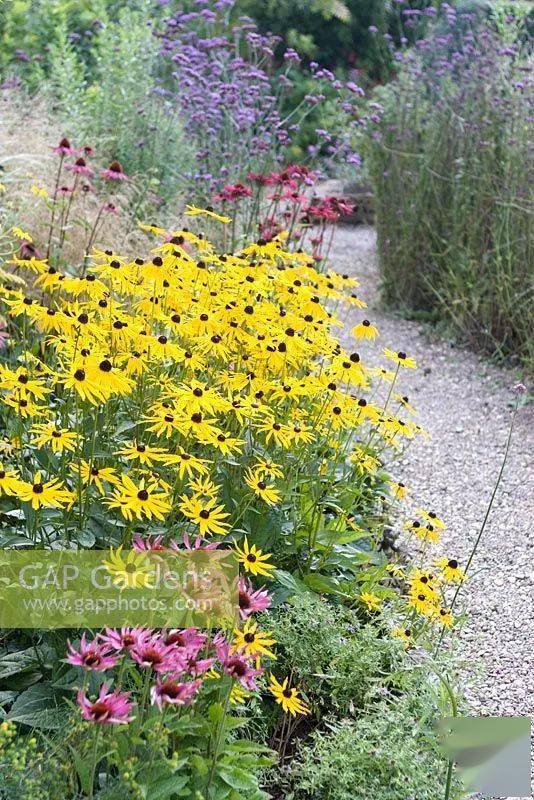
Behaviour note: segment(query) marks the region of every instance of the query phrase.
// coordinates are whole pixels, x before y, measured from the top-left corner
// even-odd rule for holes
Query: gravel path
[[[448,525],[440,550],[465,564],[481,524],[499,471],[508,433],[514,399],[511,388],[518,378],[510,371],[490,365],[476,355],[441,340],[434,342],[419,324],[396,317],[392,312],[380,308],[375,233],[371,227],[340,227],[334,244],[332,263],[339,272],[352,274],[362,282],[358,293],[368,304],[368,309],[349,314],[352,325],[366,317],[379,327],[381,347],[367,348],[359,341],[357,350],[376,362],[384,345],[416,357],[418,371],[402,370],[402,391],[419,411],[419,423],[431,433],[429,442],[419,438],[395,468],[395,476],[411,488],[414,503],[436,511]],[[459,637],[460,658],[465,659],[466,693],[472,714],[534,716],[534,537],[531,527],[534,517],[534,465],[530,455],[534,450],[534,415],[530,406],[518,411],[505,474],[472,569],[472,577],[463,591],[470,617]]]

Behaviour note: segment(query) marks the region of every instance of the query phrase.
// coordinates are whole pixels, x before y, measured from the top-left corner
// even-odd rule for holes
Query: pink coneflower
[[[158,680],[155,686],[151,688],[150,692],[152,704],[157,706],[161,711],[164,705],[177,705],[182,706],[191,704],[203,681],[199,679],[189,682],[178,682],[170,678],[163,680]]]
[[[209,551],[217,549],[221,543],[219,542],[208,542],[199,535],[198,534],[192,544],[188,533],[183,533],[183,542],[185,550],[200,550]],[[174,539],[170,544],[171,549],[176,550],[182,549]]]
[[[94,151],[92,147],[88,145],[84,145],[82,149],[83,154],[86,158],[90,158],[94,155]]]
[[[147,630],[139,636],[137,643],[130,649],[130,654],[133,660],[141,667],[145,669],[151,669],[156,672],[161,673],[174,673],[184,670],[184,663],[177,648],[166,645],[160,635]]]
[[[114,203],[110,202],[106,202],[102,207],[102,211],[105,213],[113,214],[117,214],[118,213],[118,209],[116,205]]]
[[[122,166],[119,161],[113,160],[108,167],[100,170],[100,174],[105,178],[109,180],[116,181],[123,181],[128,180],[128,176],[124,172]]]
[[[87,670],[92,670],[102,672],[115,666],[118,662],[118,657],[110,653],[109,646],[101,644],[95,639],[91,642],[87,642],[85,632],[81,638],[78,651],[68,642],[69,652],[67,658],[67,662],[73,665],[82,667]]]
[[[22,260],[42,259],[42,255],[40,252],[32,242],[26,240],[22,240],[20,244],[18,257]]]
[[[243,620],[247,619],[252,613],[260,612],[265,610],[271,606],[271,598],[268,592],[263,588],[255,590],[251,582],[242,575],[239,580],[238,588],[239,594],[239,611],[240,615]]]
[[[112,692],[108,692],[108,686],[104,683],[100,689],[97,701],[90,701],[81,689],[77,694],[77,701],[82,713],[82,717],[86,720],[100,724],[128,724],[134,717],[129,715],[134,705],[129,700],[130,692],[121,692],[117,689]]]
[[[130,651],[138,642],[140,637],[146,632],[146,628],[137,627],[135,628],[123,627],[119,629],[106,628],[104,634],[99,634],[99,640],[107,647],[118,652],[123,650]]]
[[[252,196],[252,189],[240,183],[235,183],[237,184],[225,186],[216,197],[217,200],[222,200],[232,202],[244,197],[248,197]]]
[[[62,185],[64,186],[59,187],[58,192],[59,195],[66,196],[72,193],[73,191],[73,187],[70,187],[66,185]]]
[[[144,540],[139,534],[135,534],[133,538],[132,545],[133,550],[138,552],[155,551],[164,551],[168,549],[163,543],[163,536],[159,535],[153,538],[150,533]]]
[[[93,171],[87,165],[85,158],[79,156],[74,163],[66,166],[66,169],[80,175],[83,175],[89,177],[93,176]]]
[[[76,151],[71,145],[69,139],[64,136],[56,147],[52,148],[54,152],[60,155],[74,155]]]
[[[186,650],[196,656],[200,650],[205,646],[207,638],[205,634],[199,632],[198,628],[190,627],[182,630],[174,629],[167,632],[162,631],[163,640],[165,644]]]
[[[240,653],[231,653],[231,644],[221,635],[217,635],[213,641],[216,647],[217,655],[225,673],[235,679],[245,688],[254,692],[258,688],[254,679],[264,672],[263,668],[256,669],[252,667],[250,659],[246,656]]]

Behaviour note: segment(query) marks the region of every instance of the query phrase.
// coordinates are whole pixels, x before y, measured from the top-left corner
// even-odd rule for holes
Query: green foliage
[[[436,736],[431,726],[431,718],[436,712],[436,704],[431,692],[419,685],[416,692],[397,699],[391,697],[376,705],[373,712],[355,719],[332,720],[327,729],[317,731],[303,747],[291,765],[290,784],[295,800],[370,800],[405,800],[410,797],[420,800],[435,800],[443,795],[445,779],[446,763],[437,750]]]
[[[291,602],[269,616],[268,624],[273,631],[281,652],[278,665],[282,671],[292,671],[296,682],[306,687],[307,695],[325,711],[335,708],[343,714],[365,707],[377,683],[386,684],[392,679],[392,674],[401,663],[403,650],[399,642],[372,622],[359,619],[355,611],[340,605],[336,606],[313,594],[301,595],[293,598]]]
[[[403,7],[390,0],[346,0],[342,3],[332,0],[309,2],[303,0],[238,0],[237,7],[255,19],[264,31],[271,31],[283,37],[285,43],[295,48],[307,56],[329,66],[337,66],[344,69],[358,68],[373,79],[385,79],[390,75],[393,65],[392,54],[382,34],[388,33],[398,42],[402,36],[411,42],[420,34],[425,25],[425,18],[414,28],[407,28],[402,13]],[[430,0],[418,0],[409,4],[411,8],[422,9],[431,4]],[[378,35],[368,28],[374,26],[379,30]]]
[[[56,37],[49,49],[48,77],[43,81],[42,90],[61,117],[65,132],[79,144],[90,144],[109,159],[118,159],[128,175],[136,175],[141,189],[172,200],[180,185],[180,176],[189,157],[182,127],[176,112],[153,88],[157,67],[157,42],[148,23],[151,0],[144,0],[135,7],[120,9],[115,20],[102,25],[93,39],[91,69],[83,60],[79,52],[69,39],[65,21],[56,29]]]
[[[221,703],[213,702],[205,715],[186,713],[168,716],[164,723],[158,719],[151,719],[133,735],[130,729],[104,728],[96,730],[72,716],[67,719],[60,731],[42,736],[36,733],[26,735],[11,722],[0,723],[0,796],[5,800],[68,800],[80,797],[97,797],[103,800],[122,800],[126,797],[156,800],[174,800],[178,796],[189,800],[209,796],[210,800],[263,800],[268,796],[259,788],[258,777],[261,771],[273,763],[273,754],[264,746],[239,737],[238,732],[243,725],[244,719],[227,713]],[[96,749],[100,775],[93,776],[94,749]]]

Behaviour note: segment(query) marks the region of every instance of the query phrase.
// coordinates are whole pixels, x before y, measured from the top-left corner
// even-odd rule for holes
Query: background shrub
[[[531,365],[534,354],[531,334],[533,174],[528,128],[533,99],[523,23],[503,13],[477,25],[474,14],[456,15],[450,10],[446,33],[441,22],[434,35],[424,40],[403,59],[398,79],[376,94],[383,106],[382,116],[371,135],[368,162],[375,188],[380,261],[386,301],[401,308],[437,314],[449,321],[471,344],[502,356],[514,354]]]

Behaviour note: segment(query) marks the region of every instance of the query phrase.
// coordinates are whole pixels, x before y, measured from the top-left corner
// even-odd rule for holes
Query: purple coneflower
[[[71,145],[69,139],[64,136],[56,147],[52,148],[54,152],[60,155],[74,155],[76,151]]]
[[[147,630],[139,636],[137,643],[130,649],[130,654],[133,660],[141,667],[145,669],[151,669],[155,672],[162,673],[172,673],[184,670],[184,665],[178,650],[172,646],[166,645],[159,634]]]
[[[144,634],[146,629],[139,627],[133,628],[123,627],[119,629],[106,628],[104,634],[99,634],[99,640],[107,647],[118,652],[125,650],[129,651],[137,644],[141,635]]]
[[[74,163],[66,166],[66,169],[73,172],[77,174],[84,175],[90,177],[94,174],[89,166],[88,168],[85,158],[79,156]]]
[[[100,174],[105,178],[109,180],[116,181],[123,181],[128,180],[128,176],[124,172],[122,166],[119,161],[113,160],[108,167],[100,170]]]
[[[255,590],[250,580],[241,575],[239,582],[239,611],[240,615],[243,620],[247,619],[253,613],[263,611],[270,607],[271,603],[271,599],[269,593],[262,588]]]
[[[116,655],[110,653],[109,646],[99,643],[96,639],[91,642],[87,642],[85,632],[81,638],[78,651],[68,642],[69,652],[67,658],[67,662],[75,666],[80,666],[87,670],[92,670],[102,672],[117,665],[118,659]]]
[[[201,678],[190,682],[178,682],[170,678],[157,681],[156,685],[151,688],[150,692],[152,704],[157,706],[161,710],[164,705],[177,705],[182,706],[191,704],[202,683]]]
[[[98,699],[94,701],[90,701],[81,689],[77,695],[77,702],[81,709],[82,716],[85,720],[101,724],[128,724],[133,718],[130,714],[134,705],[129,701],[130,692],[121,693],[118,689],[109,693],[107,684],[103,684],[100,689]]]

